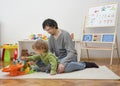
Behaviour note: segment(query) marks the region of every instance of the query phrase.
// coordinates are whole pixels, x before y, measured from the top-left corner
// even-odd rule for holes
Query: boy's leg
[[[40,60],[36,62],[37,67],[38,66],[36,70],[38,72],[45,72],[49,73],[50,71],[50,65],[46,65]]]

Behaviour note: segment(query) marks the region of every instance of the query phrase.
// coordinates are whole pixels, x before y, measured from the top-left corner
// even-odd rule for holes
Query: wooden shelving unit
[[[118,57],[119,57],[118,43],[117,38],[117,27],[118,11],[116,10],[118,10],[117,6],[118,8],[118,3],[109,3],[111,4],[106,4],[99,6],[91,7],[89,10],[88,15],[89,16],[85,17],[83,30],[82,30],[81,51],[81,56],[82,54],[82,50],[86,50],[87,52],[87,56],[89,59],[89,50],[103,50],[107,51],[107,50],[111,51],[110,65],[112,65],[112,63],[114,51],[116,49]],[[95,29],[97,28],[101,28],[102,30],[102,32],[96,33],[91,31],[90,29]],[[109,31],[109,27],[113,29],[113,31],[109,33],[108,31],[108,33],[104,32],[104,30],[106,27]],[[109,46],[106,46],[107,45]]]

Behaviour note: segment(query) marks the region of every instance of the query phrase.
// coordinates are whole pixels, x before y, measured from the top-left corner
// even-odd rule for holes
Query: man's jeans
[[[78,70],[82,70],[85,69],[86,65],[84,62],[77,62],[77,56],[74,56],[72,60],[65,65],[64,73],[65,72],[70,72]],[[61,60],[60,58],[59,61]]]

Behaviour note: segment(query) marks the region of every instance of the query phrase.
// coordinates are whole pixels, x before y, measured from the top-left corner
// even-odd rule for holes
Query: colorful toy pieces
[[[22,67],[23,69],[24,64],[17,64],[15,65],[10,65],[9,67],[5,68],[3,68],[2,72],[9,72],[10,74],[8,75],[12,76],[15,76],[27,74],[23,71],[19,71],[21,70]]]
[[[38,39],[47,40],[48,38],[46,35],[40,34],[35,35],[37,34],[31,34],[30,36],[30,40],[37,40]]]
[[[23,62],[25,63],[18,61],[20,60],[15,60],[17,61],[13,63],[15,64],[9,65],[9,66],[2,69],[2,72],[9,72],[9,76],[17,76],[22,75],[29,74],[34,72],[31,68],[29,64],[27,62]]]

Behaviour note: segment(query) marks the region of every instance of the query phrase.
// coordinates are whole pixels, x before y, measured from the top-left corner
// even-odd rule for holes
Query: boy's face
[[[41,54],[43,52],[41,50],[35,49],[34,48],[35,54]]]
[[[46,26],[44,30],[48,32],[49,34],[54,35],[56,30],[55,27],[52,27]]]

